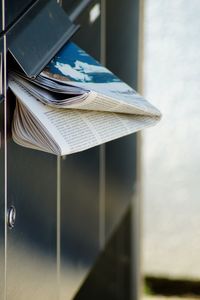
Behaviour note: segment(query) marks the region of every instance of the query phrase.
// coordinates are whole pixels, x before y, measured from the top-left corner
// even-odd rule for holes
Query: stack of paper
[[[17,102],[13,122],[13,128],[12,132],[14,141],[22,146],[40,150],[60,155],[64,155],[84,150],[132,133],[155,124],[158,122],[161,116],[159,111],[131,88],[112,73],[87,54],[73,43],[68,43],[54,58],[41,74],[37,78],[33,79],[27,77],[23,73],[11,71],[9,75],[9,85],[11,89],[17,97]]]

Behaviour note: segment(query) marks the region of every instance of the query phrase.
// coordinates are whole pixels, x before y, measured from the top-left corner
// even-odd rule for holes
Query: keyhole
[[[14,226],[16,219],[16,210],[14,206],[10,206],[9,210],[8,208],[8,213],[7,220],[8,226],[10,229],[14,228]]]

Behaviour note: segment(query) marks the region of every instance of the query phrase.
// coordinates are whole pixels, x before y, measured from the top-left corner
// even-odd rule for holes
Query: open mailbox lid
[[[7,39],[8,49],[26,74],[30,77],[36,77],[42,70],[45,66],[78,29],[78,26],[72,23],[67,15],[55,0],[38,0],[18,21],[7,34]]]

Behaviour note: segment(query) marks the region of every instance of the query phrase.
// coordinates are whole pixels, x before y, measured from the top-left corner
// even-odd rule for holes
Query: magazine
[[[158,109],[152,105],[130,87],[122,81],[111,72],[72,42],[68,42],[62,49],[52,60],[38,77],[33,79],[18,71],[10,71],[9,76],[9,86],[17,98],[16,106],[13,120],[12,133],[14,141],[22,146],[53,153],[57,155],[65,155],[81,151],[124,136],[135,132],[142,129],[156,124],[160,119],[161,115]]]

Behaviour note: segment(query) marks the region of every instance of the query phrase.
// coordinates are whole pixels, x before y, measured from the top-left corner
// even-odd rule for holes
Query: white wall
[[[144,269],[147,274],[181,277],[189,277],[200,278],[200,0],[146,0],[145,13],[145,34],[144,39],[145,43],[144,72],[144,95],[162,111],[163,118],[159,126],[144,131],[144,144],[143,155],[144,159],[143,170],[144,198]]]

